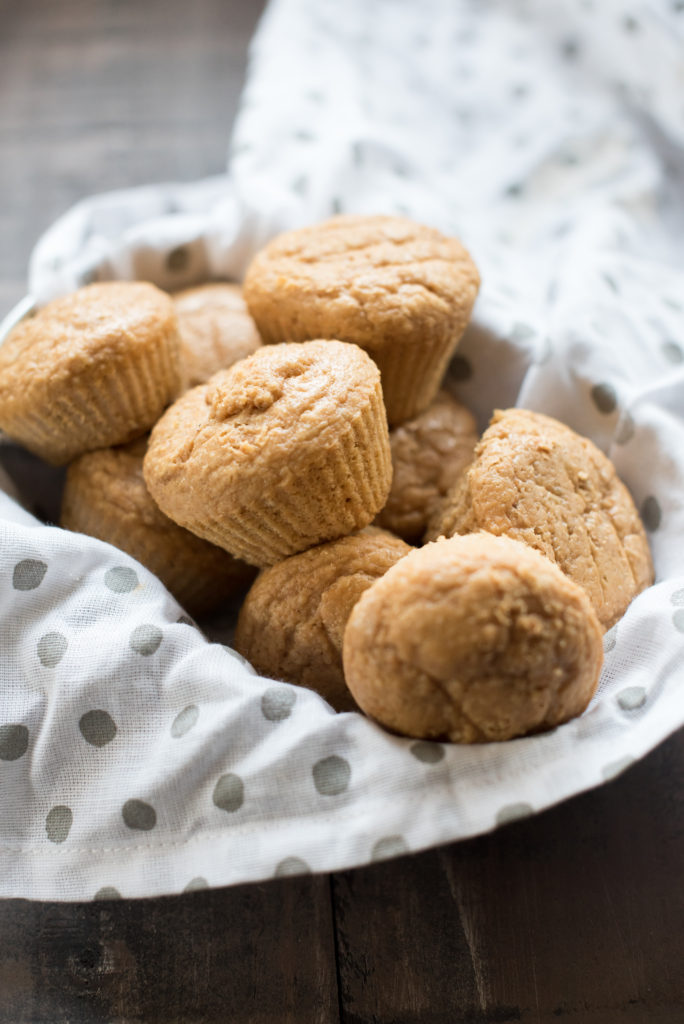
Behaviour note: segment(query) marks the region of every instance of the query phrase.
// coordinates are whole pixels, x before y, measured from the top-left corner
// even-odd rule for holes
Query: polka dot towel
[[[39,300],[96,278],[141,276],[173,289],[212,276],[240,276],[253,251],[274,231],[345,211],[402,212],[462,236],[481,269],[484,283],[475,316],[449,372],[449,386],[485,423],[493,408],[517,403],[557,416],[595,440],[612,458],[640,508],[652,544],[658,579],[605,638],[606,662],[599,692],[583,717],[547,734],[503,744],[466,748],[394,738],[355,714],[336,715],[315,693],[258,677],[229,647],[208,642],[152,575],[112,547],[39,524],[8,497],[0,495],[0,665],[1,895],[51,899],[104,899],[186,891],[270,877],[350,867],[486,831],[612,778],[684,722],[681,666],[684,660],[684,282],[681,226],[684,128],[682,97],[684,10],[680,3],[517,0],[495,5],[466,0],[378,1],[275,0],[256,37],[228,175],[192,185],[155,187],[93,198],[79,205],[48,231],[33,256],[30,287]]]

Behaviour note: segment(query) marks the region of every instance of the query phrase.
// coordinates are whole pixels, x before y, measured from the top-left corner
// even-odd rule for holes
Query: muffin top
[[[602,631],[586,594],[545,557],[520,542],[483,533],[441,540],[409,553],[366,591],[354,607],[345,632],[343,653],[345,680],[362,710],[390,729],[408,736],[466,742],[501,740],[554,726],[583,711],[595,690],[603,658]]]
[[[240,612],[235,638],[235,648],[248,659],[259,673],[315,689],[338,710],[348,710],[356,707],[344,682],[342,667],[342,646],[344,630],[352,608],[362,593],[397,561],[411,550],[407,544],[384,530],[367,528],[359,532],[315,547],[286,559],[262,572],[250,590]]]
[[[217,373],[209,382],[186,393],[169,408],[153,429],[144,465],[145,478],[155,498],[166,512],[169,497],[175,512],[167,511],[173,518],[182,513],[183,493],[192,499],[205,482],[212,496],[234,490],[238,480],[244,502],[248,502],[250,484],[260,495],[269,484],[295,487],[298,468],[326,448],[336,449],[341,431],[358,417],[379,390],[379,370],[360,348],[338,341],[315,341],[264,347],[228,369]],[[388,446],[386,423],[383,441]]]
[[[105,372],[107,367],[127,358],[139,346],[144,347],[161,334],[167,336],[176,356],[177,326],[173,303],[169,296],[151,284],[143,282],[107,282],[89,285],[67,296],[54,300],[15,327],[0,349],[0,398],[4,408],[10,408],[15,402],[24,406],[31,392],[59,385],[61,381],[85,374]]]
[[[394,344],[415,339],[416,328],[422,323],[433,329],[436,321],[447,321],[449,333],[460,334],[468,320],[479,286],[479,274],[466,249],[455,239],[402,217],[342,215],[316,225],[279,235],[254,257],[245,277],[244,290],[246,302],[262,331],[262,323],[286,320],[290,340],[327,337],[353,341],[372,353],[391,339]]]
[[[219,369],[226,368],[255,351],[262,343],[255,325],[247,310],[240,285],[230,283],[211,283],[179,291],[172,296],[176,311],[181,341],[181,372],[184,389],[206,382]]]
[[[653,580],[653,567],[645,532],[629,493],[618,477],[611,461],[589,440],[553,418],[524,409],[497,411],[475,450],[474,460],[450,492],[430,528],[430,536],[462,534],[480,530],[517,539],[544,553],[588,593],[599,619],[607,630],[621,617],[631,600]]]
[[[411,544],[421,540],[431,517],[464,468],[470,463],[478,437],[474,416],[446,391],[441,391],[424,412],[390,431],[393,472],[392,486],[386,505],[376,519],[377,524],[397,534]]]

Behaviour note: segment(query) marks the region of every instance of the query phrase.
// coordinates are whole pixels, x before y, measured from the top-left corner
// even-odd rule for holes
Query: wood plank
[[[330,893],[327,877],[305,877],[153,900],[117,900],[84,904],[32,903],[20,900],[0,901],[0,1023],[5,1024],[41,1024],[145,1021],[150,1024],[327,1024],[339,1021]]]
[[[684,864],[684,729],[616,781],[528,820],[517,822],[493,834],[391,863],[335,876],[334,890],[342,1021],[346,1024],[455,1024],[462,1021],[471,1024],[558,1024],[610,1024],[614,1022],[671,1022],[684,1020],[684,893],[681,881]]]
[[[95,192],[166,180],[189,181],[225,170],[230,129],[239,101],[247,60],[247,46],[266,0],[196,0],[192,3],[170,0],[62,0],[58,3],[3,4],[0,48],[0,316],[25,294],[28,257],[35,241],[54,219],[78,200]]]

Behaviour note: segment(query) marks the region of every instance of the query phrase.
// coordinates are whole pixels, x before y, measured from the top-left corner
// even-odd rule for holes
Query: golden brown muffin
[[[370,527],[361,532],[311,548],[262,571],[248,593],[239,615],[234,646],[262,675],[309,687],[317,691],[338,711],[350,710],[356,707],[344,680],[342,665],[342,644],[345,627],[353,606],[363,592],[412,548],[386,531]]]
[[[603,656],[601,627],[584,591],[541,554],[516,541],[483,533],[439,541],[409,553],[366,591],[354,607],[345,632],[343,651],[345,679],[357,702],[366,713],[391,730],[407,736],[467,743],[503,740],[556,726],[583,712],[597,687]]]
[[[496,535],[505,535],[524,542],[544,554],[586,591],[605,630],[619,620],[634,597],[654,581],[653,565],[645,532],[630,495],[617,476],[612,462],[591,442],[555,419],[523,409],[497,411],[476,449],[474,460],[451,491],[428,531],[431,538],[484,530]]]
[[[368,525],[384,504],[391,483],[391,461],[386,420],[378,369],[359,347],[335,341],[319,341],[265,347],[182,396],[163,416],[153,431],[144,464],[145,482],[161,509],[176,522],[252,564],[264,567],[323,541],[341,536]]]
[[[249,355],[262,344],[255,324],[247,310],[240,285],[229,283],[212,283],[183,290],[172,296],[176,310],[181,340],[181,373],[183,390],[204,383],[216,372]]]
[[[62,502],[61,524],[64,528],[89,535],[112,544],[131,555],[157,576],[191,614],[201,615],[244,589],[254,577],[254,569],[175,524],[159,510],[148,492],[143,479],[142,464],[147,442],[144,437],[125,445],[85,454],[71,464],[67,472]]]
[[[53,464],[64,464],[83,452],[128,441],[148,430],[179,391],[179,340],[175,311],[170,297],[150,284],[138,282],[96,283],[52,302],[15,327],[0,349],[0,427],[30,450]]]
[[[431,517],[464,468],[471,462],[478,435],[475,419],[465,407],[445,391],[440,391],[434,400],[423,413],[390,431],[393,472],[392,484],[387,503],[376,519],[376,524],[393,532],[409,543],[416,544],[422,539]]]
[[[370,354],[381,370],[383,393],[391,426],[412,418],[428,406],[438,390],[448,362],[469,319],[479,285],[479,274],[468,253],[457,240],[404,218],[384,216],[339,216],[320,224],[277,236],[252,260],[244,282],[244,296],[264,342],[301,341],[313,338],[334,338],[356,343]]]

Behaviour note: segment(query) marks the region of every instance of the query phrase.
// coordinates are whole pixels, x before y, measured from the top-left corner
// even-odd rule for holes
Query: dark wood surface
[[[535,817],[477,839],[355,871],[149,900],[83,904],[0,902],[0,1024],[123,1022],[245,1022],[377,1024],[507,1024],[518,1021],[539,1024],[676,1024],[684,1021],[684,731],[680,731],[618,780]],[[27,256],[38,234],[74,201],[94,191],[165,179],[187,180],[221,171],[246,64],[246,47],[263,5],[249,0],[28,0],[22,5],[4,0],[0,38],[0,312],[24,293]]]

